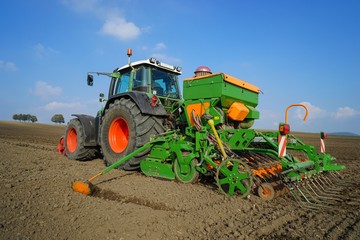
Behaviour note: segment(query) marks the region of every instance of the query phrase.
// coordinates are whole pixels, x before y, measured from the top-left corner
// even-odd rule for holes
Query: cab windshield
[[[152,92],[153,93],[159,96],[163,96],[173,98],[179,98],[177,81],[178,79],[178,75],[174,73],[168,72],[161,69],[156,68],[152,68],[152,80],[151,84]]]

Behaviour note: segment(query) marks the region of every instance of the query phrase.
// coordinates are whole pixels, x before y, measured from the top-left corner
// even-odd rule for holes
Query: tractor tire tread
[[[103,118],[103,122],[108,114],[115,110],[118,110],[130,115],[128,119],[132,119],[134,125],[135,133],[135,142],[133,146],[130,146],[131,150],[126,153],[128,154],[137,149],[141,147],[149,141],[151,136],[154,136],[160,133],[164,132],[163,119],[155,116],[142,114],[139,108],[131,99],[126,98],[122,98],[116,100],[110,104],[108,109],[105,110],[105,114]],[[130,170],[135,170],[139,169],[141,160],[143,160],[146,156],[150,150],[145,150],[134,157],[128,161],[118,167],[119,169]],[[107,165],[111,165],[117,160],[126,155],[120,153],[116,160],[108,156],[111,155],[103,151],[104,159]],[[102,130],[102,138],[104,138],[106,134]]]
[[[97,149],[93,147],[88,147],[84,146],[85,144],[85,135],[84,131],[83,126],[80,121],[76,118],[70,120],[67,126],[65,136],[65,141],[64,143],[65,147],[66,155],[69,159],[74,160],[84,161],[91,160],[97,157],[98,153]],[[77,149],[72,153],[71,154],[68,150],[66,141],[68,132],[71,128],[74,128],[77,134]]]

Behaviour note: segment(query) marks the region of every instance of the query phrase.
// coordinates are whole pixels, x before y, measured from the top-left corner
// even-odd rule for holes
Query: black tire
[[[197,182],[199,177],[199,173],[196,169],[197,160],[195,159],[192,160],[189,165],[189,171],[186,173],[181,173],[179,161],[176,157],[174,161],[173,169],[175,176],[175,177],[179,182],[186,183],[193,183]]]
[[[86,147],[84,146],[85,142],[85,135],[83,126],[77,118],[70,120],[70,121],[67,126],[65,134],[65,140],[64,142],[66,155],[69,159],[74,160],[78,160],[82,161],[89,160],[96,158],[98,152],[97,148],[91,147]]]
[[[141,114],[139,107],[130,99],[122,98],[116,100],[110,104],[108,109],[105,110],[101,130],[101,140],[102,154],[107,165],[110,165],[127,155],[131,153],[148,142],[151,136],[155,136],[160,133],[164,133],[164,127],[163,125],[164,119],[156,116]],[[145,150],[145,151],[132,158],[118,167],[119,169],[130,170],[134,170],[139,169],[141,160],[145,158],[149,150]]]
[[[269,183],[262,183],[258,188],[258,196],[263,199],[269,201],[273,199],[274,199],[275,195],[275,191],[273,185]]]
[[[252,127],[255,121],[254,119],[245,119],[245,120],[240,122],[238,121],[234,121],[234,128],[237,129],[248,129]]]

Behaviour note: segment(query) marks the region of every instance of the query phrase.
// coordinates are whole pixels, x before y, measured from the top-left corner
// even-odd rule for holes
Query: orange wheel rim
[[[126,121],[122,118],[116,118],[111,124],[109,130],[108,138],[111,149],[116,153],[120,153],[124,151],[126,148],[129,142],[129,129]]]
[[[68,131],[67,136],[67,145],[68,151],[72,153],[76,151],[77,147],[77,133],[75,129],[73,128],[72,128]]]
[[[262,194],[265,198],[269,198],[271,195],[272,191],[267,187],[262,187],[261,194],[262,192]]]

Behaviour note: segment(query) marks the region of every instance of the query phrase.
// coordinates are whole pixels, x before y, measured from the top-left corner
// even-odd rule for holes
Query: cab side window
[[[143,66],[140,67],[134,70],[133,77],[133,86],[132,90],[137,91],[148,92],[148,69]]]
[[[119,94],[122,93],[127,92],[129,91],[130,75],[131,71],[129,71],[127,72],[121,73],[120,78],[117,79],[116,87],[115,90],[115,94]]]

